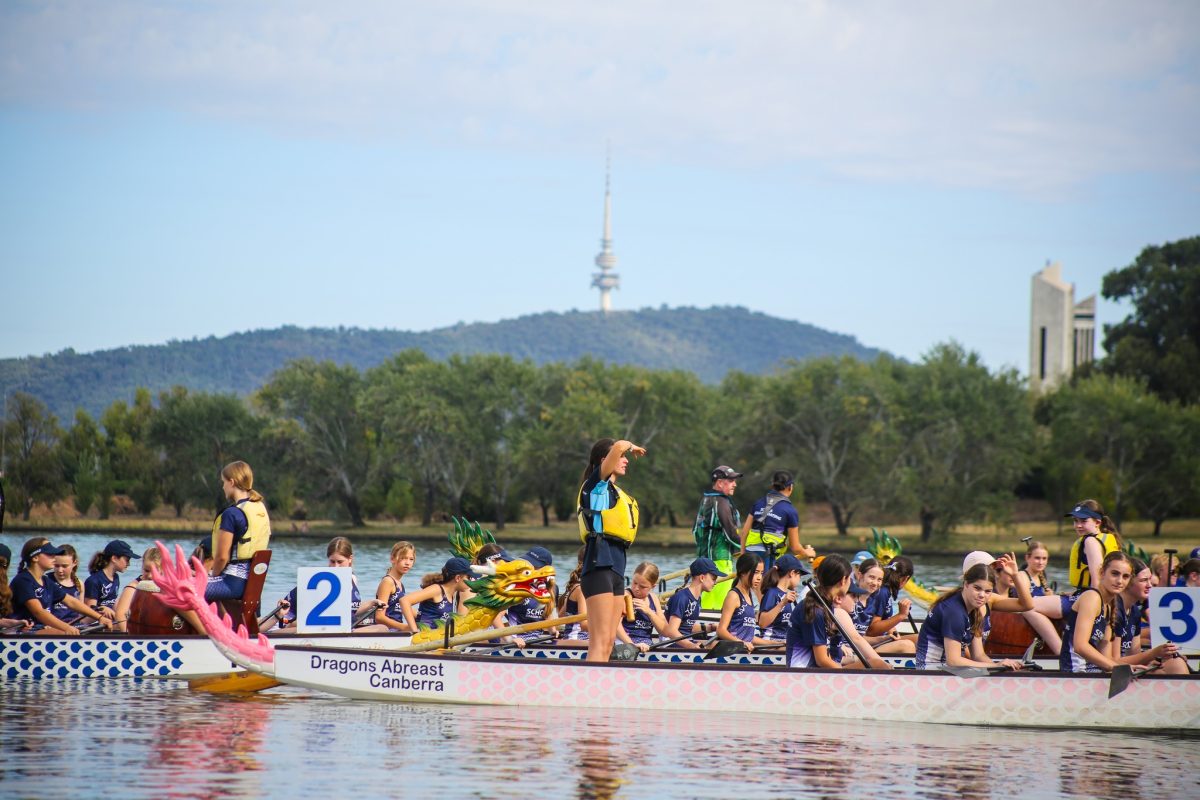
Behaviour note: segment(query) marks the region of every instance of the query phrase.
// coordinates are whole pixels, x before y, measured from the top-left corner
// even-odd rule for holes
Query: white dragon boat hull
[[[707,712],[744,711],[747,698],[771,697],[762,710],[781,715],[974,725],[1179,730],[1200,728],[1200,680],[1190,677],[1148,676],[1109,700],[1109,676],[1050,673],[1003,673],[971,680],[940,672],[801,670],[763,666],[712,666],[651,663],[593,664],[571,660],[372,652],[338,649],[321,651],[282,645],[274,647],[273,664],[262,672],[281,682],[350,698],[376,701],[652,710],[690,709],[700,704]]]

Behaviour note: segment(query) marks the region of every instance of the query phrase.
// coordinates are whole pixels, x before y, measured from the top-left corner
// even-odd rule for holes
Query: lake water
[[[783,718],[749,710],[770,707],[770,686],[739,715],[705,713],[703,697],[691,708],[669,713],[409,705],[351,701],[286,687],[244,697],[194,694],[172,682],[125,679],[14,681],[0,685],[0,797],[314,797],[518,797],[563,798],[815,797],[964,798],[1120,797],[1126,799],[1200,796],[1200,732],[1193,736],[1128,735],[1074,731],[1024,731],[915,724],[897,725]],[[325,545],[316,541],[277,541],[266,598],[280,597],[293,583],[296,566],[322,564]],[[385,567],[390,543],[361,543],[355,557],[365,588],[372,588]],[[954,572],[953,559],[924,560],[917,574],[928,583],[946,582]],[[687,565],[687,551],[639,551],[667,572]],[[420,547],[414,575],[439,568],[447,552]],[[109,536],[75,535],[54,540],[73,543],[87,558]],[[558,560],[574,559],[574,545],[550,548]],[[139,552],[150,539],[125,537]],[[17,550],[22,542],[7,536],[4,542]]]

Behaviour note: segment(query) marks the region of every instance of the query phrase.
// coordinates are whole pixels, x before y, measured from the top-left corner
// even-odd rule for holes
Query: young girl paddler
[[[22,558],[19,571],[11,583],[13,619],[33,622],[32,633],[79,635],[79,629],[60,620],[49,611],[55,604],[62,601],[72,610],[101,624],[111,630],[112,620],[96,609],[73,597],[66,595],[58,584],[49,574],[54,566],[54,558],[62,554],[62,550],[43,537],[36,537],[27,541],[22,549]]]
[[[415,546],[408,541],[399,541],[391,549],[389,570],[381,580],[377,589],[376,600],[379,605],[375,612],[374,620],[376,624],[385,626],[391,630],[407,633],[412,633],[405,618],[399,601],[406,593],[403,584],[403,579],[415,562]]]
[[[992,601],[994,585],[991,575],[991,564],[982,562],[971,564],[962,577],[962,586],[940,596],[933,604],[918,636],[915,663],[916,669],[936,669],[943,665],[989,667],[995,664],[987,656],[983,646],[983,627],[989,604],[1000,610],[1024,610],[1024,604],[1029,598],[1026,588],[1025,598],[1015,600],[1008,598]],[[1011,575],[1016,569],[1014,561],[1005,556],[995,562],[1000,569]],[[1021,669],[1021,661],[1009,659],[999,663],[1012,669]]]
[[[722,606],[721,615],[717,628],[717,637],[724,640],[739,641],[745,645],[747,652],[752,652],[756,645],[770,644],[772,640],[766,639],[756,635],[757,617],[757,589],[761,585],[763,573],[763,564],[756,554],[748,552],[738,557],[735,566],[734,586],[726,596]]]

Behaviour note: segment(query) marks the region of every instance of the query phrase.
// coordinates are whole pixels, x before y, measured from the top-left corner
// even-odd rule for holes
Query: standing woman
[[[794,490],[794,479],[791,473],[783,469],[773,473],[771,491],[755,503],[741,531],[741,551],[757,554],[766,570],[770,570],[776,560],[786,552],[811,559],[817,555],[814,549],[801,543],[799,536],[799,515],[790,498]]]
[[[756,636],[757,610],[758,604],[756,590],[762,585],[763,565],[755,553],[744,553],[736,560],[734,585],[724,600],[717,629],[717,638],[726,640],[742,642],[746,647],[747,652],[752,652],[755,645],[770,644],[771,640]]]
[[[617,485],[617,479],[626,474],[629,453],[638,458],[645,455],[647,450],[628,441],[605,438],[598,441],[592,446],[579,495],[579,528],[586,550],[581,576],[581,587],[589,615],[588,661],[607,662],[613,648],[624,607],[624,576],[627,549],[636,537],[639,519],[638,503]]]
[[[22,549],[22,558],[19,571],[10,586],[13,606],[13,617],[18,620],[26,620],[39,628],[35,633],[79,635],[79,629],[53,616],[50,609],[61,600],[73,611],[99,622],[105,627],[111,629],[112,625],[110,618],[76,598],[66,595],[58,584],[49,574],[53,569],[55,557],[62,554],[62,549],[53,545],[45,537],[36,537],[27,541]]]
[[[211,537],[213,560],[205,596],[205,601],[210,601],[242,598],[249,575],[249,562],[257,551],[268,549],[271,531],[268,513],[262,496],[253,489],[253,472],[245,461],[235,461],[225,465],[220,474],[223,493],[230,504],[214,520]]]
[[[1105,556],[1100,570],[1093,575],[1093,581],[1099,585],[1085,588],[1076,598],[1065,616],[1059,667],[1066,672],[1110,672],[1118,662],[1113,656],[1112,645],[1117,619],[1116,603],[1132,578],[1132,563],[1130,557],[1121,551],[1114,551]]]

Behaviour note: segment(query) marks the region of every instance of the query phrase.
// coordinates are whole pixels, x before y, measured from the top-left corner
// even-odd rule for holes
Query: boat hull
[[[748,698],[761,698],[769,687],[770,699],[760,710],[781,715],[955,724],[1031,727],[1072,727],[1172,730],[1200,727],[1200,680],[1188,677],[1148,677],[1108,700],[1108,675],[1068,675],[1048,673],[1010,673],[966,680],[943,672],[796,670],[779,667],[640,663],[594,664],[563,660],[326,650],[277,646],[273,677],[279,681],[350,698],[382,701],[652,710],[704,708],[707,712],[744,711]]]

